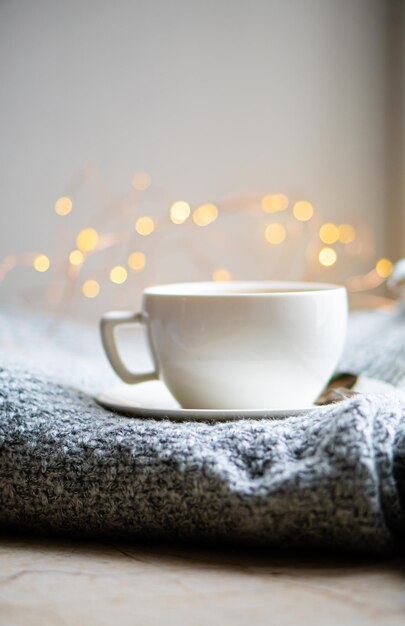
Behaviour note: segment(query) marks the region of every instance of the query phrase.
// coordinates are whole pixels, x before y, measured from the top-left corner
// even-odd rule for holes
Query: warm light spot
[[[135,228],[138,233],[139,234],[143,236],[147,236],[151,234],[154,230],[155,226],[154,222],[152,218],[148,216],[145,216],[141,217],[136,221]]]
[[[135,189],[139,191],[143,191],[149,188],[149,187],[151,183],[151,177],[148,173],[144,171],[140,171],[135,174],[132,180],[132,184]]]
[[[319,234],[321,241],[327,244],[332,244],[336,242],[339,238],[339,229],[335,224],[331,223],[324,223],[320,229]]]
[[[282,211],[288,208],[288,197],[284,194],[279,193],[277,194],[273,194],[267,195],[263,197],[261,203],[262,209],[266,212],[270,213]]]
[[[70,253],[69,258],[69,262],[70,260],[71,265],[77,266],[82,264],[84,260],[84,256],[83,253],[79,250],[74,250]]]
[[[379,277],[384,278],[386,278],[390,276],[393,270],[393,265],[391,261],[389,259],[385,258],[381,258],[376,264],[376,271]]]
[[[212,277],[213,281],[220,282],[226,282],[231,280],[231,275],[229,271],[223,268],[220,268],[213,271]]]
[[[113,267],[110,272],[110,281],[116,284],[120,284],[124,283],[127,279],[128,274],[126,269],[122,266],[118,265],[118,266]]]
[[[265,230],[265,237],[269,243],[277,245],[282,243],[286,237],[286,229],[282,224],[278,223],[272,223],[267,226]]]
[[[294,204],[293,210],[293,214],[296,219],[300,221],[309,221],[312,217],[314,213],[313,207],[311,203],[306,201],[300,201]]]
[[[170,217],[171,221],[175,224],[181,224],[185,222],[190,215],[191,211],[190,205],[184,201],[177,201],[171,206],[170,211]]]
[[[96,246],[98,242],[99,237],[97,231],[92,228],[86,228],[79,232],[76,239],[76,244],[80,251],[85,252],[89,252],[93,250]]]
[[[33,265],[36,271],[41,272],[45,272],[49,269],[50,265],[50,261],[48,257],[45,255],[39,255],[35,257]]]
[[[140,252],[134,252],[129,255],[127,262],[129,267],[134,270],[137,271],[141,270],[145,266],[146,262],[146,257],[144,253]]]
[[[343,224],[339,226],[339,240],[343,243],[347,244],[353,242],[356,236],[355,230],[354,227],[349,224]]]
[[[96,280],[90,279],[84,282],[82,286],[82,292],[85,297],[90,298],[94,298],[98,295],[100,291],[100,286],[99,284]]]
[[[217,219],[218,215],[218,210],[215,204],[207,203],[202,205],[195,209],[193,213],[193,220],[196,225],[201,226],[206,226],[213,222]]]
[[[331,248],[325,247],[319,253],[319,261],[323,266],[328,267],[334,265],[337,260],[337,256],[336,251]]]
[[[73,204],[71,199],[68,197],[60,197],[56,202],[54,208],[56,213],[61,216],[64,216],[70,213],[72,209]]]

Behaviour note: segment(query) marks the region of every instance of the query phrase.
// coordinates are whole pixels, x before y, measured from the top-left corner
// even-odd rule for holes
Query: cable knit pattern
[[[100,408],[85,391],[111,376],[102,359],[84,356],[98,340],[83,330],[77,349],[71,347],[78,335],[66,326],[49,344],[36,322],[3,317],[3,349],[0,376],[0,522],[3,527],[30,529],[42,532],[65,532],[254,542],[268,545],[342,548],[368,552],[383,552],[394,548],[401,539],[404,527],[405,463],[405,399],[401,393],[352,397],[343,403],[308,415],[276,420],[248,420],[220,423],[184,423],[126,418]],[[405,359],[398,349],[398,319],[394,320],[396,372]],[[358,370],[368,368],[368,357],[364,359]],[[405,339],[405,323],[401,335]]]

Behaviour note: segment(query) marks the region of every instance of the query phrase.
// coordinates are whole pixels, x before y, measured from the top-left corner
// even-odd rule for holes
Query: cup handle
[[[156,363],[156,359],[148,337],[149,350],[154,364],[154,370],[149,372],[141,373],[130,372],[122,360],[118,350],[115,335],[115,328],[121,325],[147,325],[148,321],[147,315],[143,313],[135,313],[128,311],[110,311],[103,315],[100,322],[100,329],[103,346],[112,368],[123,381],[129,384],[134,384],[148,381],[158,379],[158,373]]]

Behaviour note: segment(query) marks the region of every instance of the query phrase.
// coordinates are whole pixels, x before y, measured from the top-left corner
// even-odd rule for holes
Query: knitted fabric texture
[[[403,537],[405,489],[405,398],[400,391],[384,395],[356,396],[342,403],[307,415],[275,420],[247,420],[219,423],[175,422],[126,418],[103,409],[93,401],[90,392],[115,380],[100,352],[98,338],[92,332],[68,324],[49,340],[42,321],[2,316],[0,385],[0,523],[3,527],[49,532],[239,541],[281,546],[342,548],[368,552],[384,552],[396,547]],[[359,324],[369,340],[359,336],[355,322],[351,323],[362,351],[356,349],[352,340],[341,365],[346,369],[372,372],[402,387],[405,370],[405,321],[398,317],[379,317],[375,314]]]

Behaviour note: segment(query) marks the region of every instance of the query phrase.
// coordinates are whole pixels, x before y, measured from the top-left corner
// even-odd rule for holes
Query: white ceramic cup
[[[341,355],[345,340],[347,316],[347,296],[345,288],[330,284],[291,282],[264,282],[190,283],[157,286],[145,289],[141,313],[113,311],[105,314],[101,321],[101,332],[104,348],[114,370],[125,382],[131,384],[160,378],[183,407],[191,409],[270,409],[305,408],[313,403],[331,376]],[[128,370],[121,358],[116,343],[115,330],[118,325],[141,324],[146,328],[154,368],[151,372],[135,373]]]

